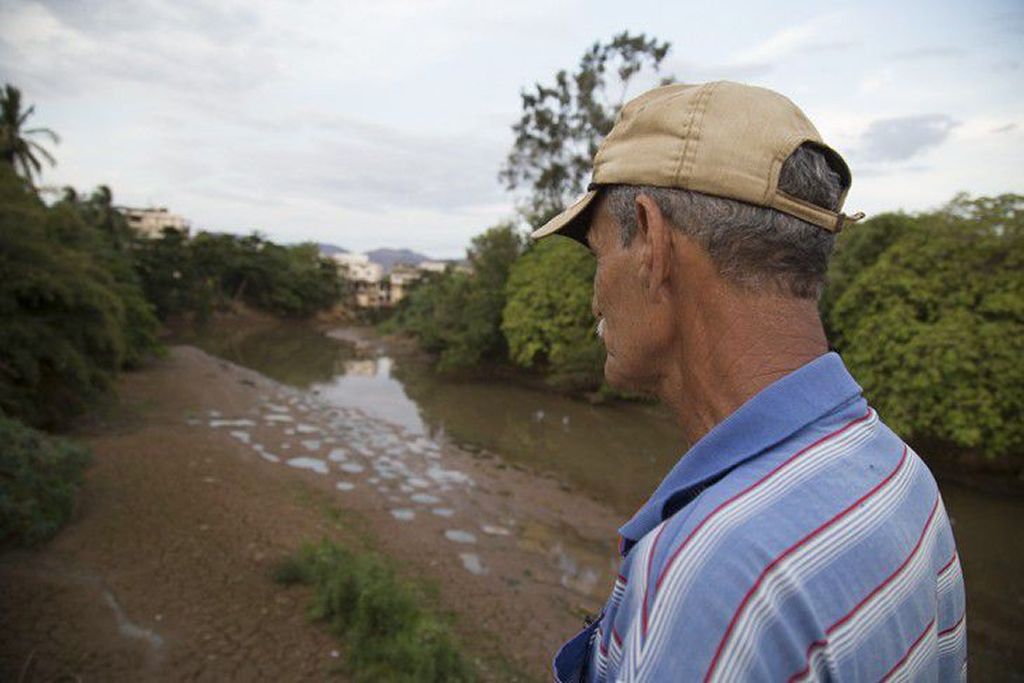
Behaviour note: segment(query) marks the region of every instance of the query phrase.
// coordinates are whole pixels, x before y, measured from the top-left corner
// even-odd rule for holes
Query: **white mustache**
[[[597,338],[603,339],[604,335],[605,327],[605,321],[603,317],[597,324],[595,330],[595,334],[599,337]]]

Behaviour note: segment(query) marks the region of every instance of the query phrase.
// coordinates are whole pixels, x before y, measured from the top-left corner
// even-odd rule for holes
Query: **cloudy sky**
[[[106,182],[122,205],[166,205],[201,229],[236,232],[259,230],[277,241],[327,241],[353,250],[407,246],[437,257],[459,257],[471,236],[514,213],[515,199],[496,181],[520,107],[519,89],[575,65],[587,46],[624,30],[647,33],[673,44],[663,70],[688,83],[723,78],[771,87],[791,97],[850,163],[855,181],[846,205],[848,211],[921,210],[941,205],[960,190],[983,195],[1024,189],[1024,7],[1019,0],[835,2],[631,2],[435,0],[305,0],[289,2],[207,0],[51,1],[0,0],[0,79],[18,85],[38,110],[34,122],[59,132],[58,166],[44,175],[43,183],[88,189]]]

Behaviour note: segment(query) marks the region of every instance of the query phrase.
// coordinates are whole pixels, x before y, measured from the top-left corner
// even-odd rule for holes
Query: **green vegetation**
[[[0,548],[36,545],[52,537],[70,517],[82,472],[90,457],[88,450],[67,440],[50,436],[25,426],[18,421],[0,415],[0,491]]]
[[[483,362],[500,361],[507,357],[507,345],[501,330],[502,312],[506,303],[505,287],[510,269],[522,251],[525,239],[510,223],[491,228],[473,239],[468,258],[472,272],[466,273],[452,269],[421,284],[402,301],[389,327],[407,332],[418,339],[423,348],[439,356],[439,369],[452,370],[474,367]]]
[[[1010,194],[972,199],[961,194],[940,210],[919,214],[883,213],[841,234],[821,308],[830,339],[864,387],[867,396],[891,426],[911,441],[930,440],[990,458],[1020,457],[1024,449],[1024,362],[1024,196]],[[497,328],[505,339],[501,345],[488,336],[488,361],[511,364],[541,372],[552,386],[576,394],[602,388],[603,349],[594,334],[590,302],[594,262],[588,251],[569,239],[556,238],[528,246],[508,267],[502,294],[504,302]],[[421,284],[392,324],[415,335],[427,350],[442,353],[459,351],[440,367],[452,367],[452,357],[473,365],[483,356],[474,336],[466,333],[474,320],[468,298],[498,302],[498,291],[488,297],[480,289],[500,284],[460,273]]]
[[[31,186],[33,177],[42,170],[41,157],[53,166],[55,159],[47,149],[29,137],[35,136],[48,137],[52,143],[57,143],[59,138],[51,129],[38,127],[30,129],[25,128],[26,121],[34,112],[34,105],[22,110],[21,90],[7,83],[0,95],[0,162],[14,168],[20,169],[23,176]]]
[[[241,236],[200,232],[194,239],[188,240],[178,232],[169,230],[160,239],[139,240],[135,248],[137,263],[147,297],[152,301],[162,319],[174,314],[191,313],[202,319],[208,317],[212,311],[233,301],[242,301],[255,308],[283,316],[306,317],[332,306],[341,298],[341,284],[334,263],[320,256],[318,248],[313,244],[282,246],[266,240],[257,234]]]
[[[568,391],[593,391],[601,386],[603,379],[604,349],[594,330],[594,319],[591,307],[591,286],[595,269],[594,259],[586,249],[572,240],[550,239],[535,244],[513,265],[506,289],[507,303],[503,313],[501,328],[507,339],[511,361],[520,366],[542,370],[552,385]]]
[[[415,585],[398,577],[390,567],[374,555],[356,555],[335,544],[325,541],[315,545],[306,545],[297,555],[282,562],[275,570],[275,580],[284,584],[300,583],[314,587],[314,596],[310,613],[312,618],[325,621],[346,645],[348,670],[356,681],[405,681],[426,682],[469,681],[475,678],[456,645],[447,624],[424,607],[425,595]]]
[[[111,190],[103,185],[85,199],[66,187],[60,200],[48,206],[43,202],[30,181],[41,169],[39,156],[53,163],[52,155],[28,137],[41,134],[56,142],[56,135],[44,128],[25,128],[34,107],[22,108],[20,90],[8,84],[0,95],[0,317],[0,410],[33,426],[51,428],[62,424],[106,393],[118,371],[137,365],[146,355],[159,350],[157,338],[161,320],[173,314],[192,314],[202,320],[217,308],[236,300],[282,316],[307,316],[334,305],[340,299],[341,283],[332,261],[321,258],[315,245],[280,246],[255,234],[245,237],[201,233],[192,241],[177,231],[167,230],[161,239],[147,239],[134,233],[114,204]]]
[[[51,153],[29,137],[42,135],[57,143],[56,135],[47,129],[25,127],[35,108],[23,109],[20,90],[8,84],[0,94],[0,412],[4,450],[0,452],[2,532],[6,543],[31,544],[50,536],[67,517],[85,452],[66,442],[48,438],[19,423],[47,429],[60,428],[108,393],[118,372],[138,365],[148,355],[161,351],[157,338],[161,321],[173,314],[192,314],[202,320],[218,307],[236,300],[279,315],[307,316],[333,305],[340,297],[340,281],[333,263],[320,257],[315,245],[279,246],[256,235],[245,237],[201,233],[193,240],[171,229],[152,241],[136,234],[113,204],[113,193],[104,185],[85,198],[69,187],[52,205],[44,203],[32,182],[45,161],[55,163]]]
[[[521,212],[530,224],[539,224],[563,210],[573,197],[583,192],[590,176],[592,161],[601,140],[611,129],[632,83],[642,77],[655,78],[671,44],[640,34],[635,36],[624,31],[606,43],[596,42],[583,54],[576,70],[570,74],[561,69],[550,84],[535,83],[533,87],[521,93],[522,115],[512,128],[516,138],[499,177],[510,191],[528,187],[530,194]],[[669,76],[659,79],[663,85],[675,80]],[[609,84],[609,74],[615,79]]]
[[[0,163],[0,318],[0,410],[36,426],[49,427],[58,425],[104,393],[117,372],[138,362],[145,354],[155,349],[158,323],[140,289],[129,251],[118,248],[115,238],[89,216],[98,213],[99,193],[86,202],[62,201],[51,207],[45,206],[26,182],[16,176],[12,168]]]
[[[823,303],[832,339],[886,422],[907,439],[936,439],[991,458],[1024,454],[1024,322],[1024,195],[1011,195],[973,199],[961,194],[939,211],[916,215],[884,214],[844,234],[833,264],[835,292]]]

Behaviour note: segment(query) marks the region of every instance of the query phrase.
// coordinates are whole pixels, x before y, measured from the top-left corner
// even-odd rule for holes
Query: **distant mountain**
[[[345,249],[332,244],[324,243],[320,243],[317,245],[322,256],[332,256],[336,254],[347,253],[349,251]]]
[[[406,249],[382,249],[373,250],[366,252],[370,260],[383,266],[386,273],[390,271],[393,266],[400,263],[402,264],[417,265],[424,261],[432,260],[428,256]]]

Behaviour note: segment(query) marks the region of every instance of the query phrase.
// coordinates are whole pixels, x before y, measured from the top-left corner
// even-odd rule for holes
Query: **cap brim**
[[[586,237],[585,230],[581,230],[577,220],[581,217],[597,195],[599,190],[590,190],[572,205],[529,235],[531,239],[538,240],[552,234],[559,233],[570,237],[585,244]]]

